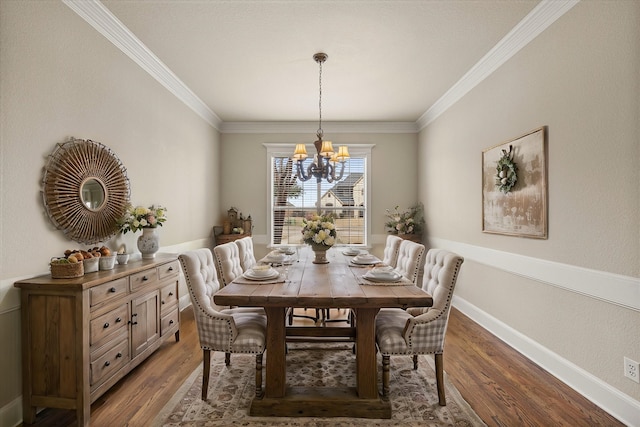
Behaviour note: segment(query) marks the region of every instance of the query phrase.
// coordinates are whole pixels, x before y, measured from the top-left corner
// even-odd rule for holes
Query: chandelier
[[[313,161],[305,170],[304,161],[308,157],[305,144],[297,144],[294,152],[293,159],[296,163],[298,180],[306,181],[314,177],[319,184],[323,178],[330,183],[341,179],[343,175],[345,161],[350,157],[347,146],[340,146],[337,152],[334,151],[331,141],[323,141],[322,118],[322,65],[328,57],[325,53],[317,53],[312,57],[319,65],[319,127],[317,131],[317,139],[314,143],[317,154],[314,155]],[[336,176],[336,166],[340,164],[340,171],[338,176]]]

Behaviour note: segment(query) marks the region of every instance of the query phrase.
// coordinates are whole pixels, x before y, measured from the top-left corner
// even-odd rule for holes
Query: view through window
[[[323,179],[319,183],[315,177],[305,181],[299,181],[295,162],[287,155],[280,153],[274,153],[270,156],[271,162],[271,195],[272,203],[270,227],[272,245],[293,245],[302,243],[303,218],[308,219],[317,214],[332,214],[335,219],[337,235],[337,244],[352,245],[367,245],[367,204],[368,196],[367,171],[368,155],[364,154],[360,155],[350,147],[352,157],[345,162],[342,178],[331,183]],[[310,158],[304,161],[305,168],[312,162]],[[341,165],[338,163],[336,175],[339,175]]]

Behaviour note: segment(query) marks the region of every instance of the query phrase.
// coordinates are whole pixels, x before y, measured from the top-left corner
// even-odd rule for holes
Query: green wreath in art
[[[511,144],[508,151],[504,149],[502,151],[502,156],[498,161],[496,165],[496,182],[495,184],[498,189],[505,194],[509,193],[516,184],[517,182],[517,166],[513,159],[514,153]]]

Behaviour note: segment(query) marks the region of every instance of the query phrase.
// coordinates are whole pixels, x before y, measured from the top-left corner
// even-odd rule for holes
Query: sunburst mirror
[[[118,232],[117,220],[123,216],[130,197],[130,189],[126,169],[113,151],[100,142],[72,138],[68,141],[57,145],[47,162],[44,170],[42,195],[47,214],[54,225],[72,240],[80,243],[91,244],[104,241]]]

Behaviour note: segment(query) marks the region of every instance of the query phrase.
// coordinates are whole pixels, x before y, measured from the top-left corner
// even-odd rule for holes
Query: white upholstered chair
[[[247,353],[256,355],[255,393],[257,397],[262,395],[262,359],[265,348],[266,338],[266,316],[257,312],[244,309],[222,309],[214,304],[213,296],[220,288],[212,253],[208,247],[179,254],[179,258],[186,281],[193,307],[200,344],[203,351],[203,368],[202,399],[206,401],[210,371],[210,363],[211,351],[220,351],[225,352],[225,364],[230,365],[230,353]]]
[[[405,310],[399,309],[389,309],[381,310],[376,319],[376,342],[382,357],[383,379],[383,395],[387,395],[389,391],[389,379],[390,355],[413,355],[414,369],[417,369],[418,355],[425,354],[434,354],[437,386],[440,406],[445,406],[446,402],[443,378],[443,356],[444,344],[452,297],[459,272],[464,258],[454,253],[439,249],[430,249],[426,258],[422,288],[434,298],[432,307],[416,307]]]
[[[424,262],[425,246],[419,243],[414,242],[410,240],[402,240],[399,245],[397,261],[395,268],[398,272],[418,286],[418,279],[424,267]]]
[[[220,281],[223,287],[225,286],[244,273],[241,265],[238,246],[233,241],[213,247]]]
[[[382,262],[394,268],[396,267],[397,260],[400,243],[404,240],[400,237],[392,234],[387,237],[385,246],[383,254],[383,258]]]
[[[257,262],[254,254],[253,241],[251,236],[249,236],[236,240],[235,243],[237,245],[241,267],[244,273],[245,272],[252,268]]]

